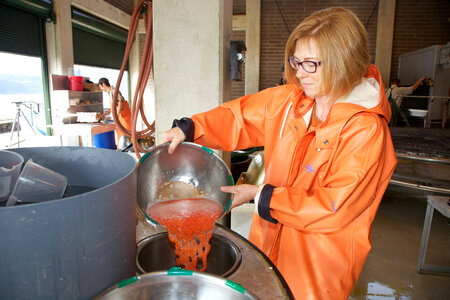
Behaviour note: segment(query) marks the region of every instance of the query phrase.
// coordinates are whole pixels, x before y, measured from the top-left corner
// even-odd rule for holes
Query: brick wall
[[[260,62],[261,66],[260,75],[260,89],[262,89],[276,85],[280,79],[280,69],[283,65],[285,45],[290,34],[301,21],[315,11],[329,7],[336,6],[341,6],[351,10],[360,18],[361,22],[365,25],[368,32],[369,46],[372,63],[374,61],[376,37],[377,13],[377,0],[366,1],[362,0],[356,1],[334,1],[330,0],[326,1],[294,0],[277,0],[279,9],[275,0],[262,0],[261,5],[261,53]],[[285,24],[282,15],[284,16]]]
[[[391,78],[398,78],[398,59],[399,55],[411,52],[415,50],[434,45],[442,45],[447,44],[450,40],[450,3],[446,0],[413,1],[403,0],[396,0],[396,9],[394,35],[393,48],[391,66]]]
[[[333,6],[341,6],[352,10],[367,28],[371,61],[375,61],[376,36],[378,9],[378,0],[323,0],[319,1],[303,0],[261,0],[261,46],[260,69],[260,90],[275,85],[280,81],[280,69],[283,64],[285,44],[291,31],[306,17],[317,10]],[[396,15],[392,55],[391,78],[396,77],[398,66],[398,58],[400,54],[406,53],[433,45],[440,44],[446,44],[450,39],[450,24],[448,19],[450,15],[450,7],[447,0],[432,0],[422,1],[396,0]],[[132,0],[105,0],[111,4],[131,13],[133,9]],[[232,81],[232,94],[233,98],[244,95],[244,82]],[[233,14],[245,14],[245,0],[233,0]],[[239,31],[234,31],[231,40],[245,40],[245,32]],[[279,10],[287,23],[285,24]],[[245,63],[242,71],[245,71]]]
[[[274,85],[278,82],[280,75],[280,69],[283,63],[285,44],[289,36],[289,32],[293,30],[298,23],[313,12],[317,10],[333,6],[341,6],[352,10],[360,19],[365,26],[368,33],[369,48],[372,63],[375,59],[376,37],[378,8],[376,0],[365,1],[361,0],[343,0],[339,1],[327,0],[317,1],[301,0],[261,0],[261,49],[260,90]],[[450,27],[449,23],[450,7],[447,0],[434,0],[420,1],[396,0],[396,16],[392,57],[391,78],[396,76],[398,65],[398,55],[433,45],[440,44],[446,44],[450,39]],[[290,31],[286,27],[277,6],[277,1]]]
[[[233,0],[233,15],[246,14],[246,1],[244,0]]]

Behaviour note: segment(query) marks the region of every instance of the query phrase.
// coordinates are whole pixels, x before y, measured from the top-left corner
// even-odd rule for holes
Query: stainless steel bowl
[[[223,210],[222,216],[227,212],[231,204],[231,194],[222,192],[220,186],[233,185],[233,180],[230,170],[221,158],[211,150],[195,143],[184,142],[179,145],[173,154],[168,153],[168,143],[159,145],[152,151],[141,158],[138,170],[138,182],[137,201],[140,208],[145,215],[149,206],[161,201],[165,201],[177,199],[198,198],[206,198],[216,201],[222,206]]]
[[[167,300],[171,299],[202,300],[211,299],[220,300],[237,299],[235,300],[254,299],[258,298],[242,286],[234,282],[215,275],[205,273],[174,269],[167,270],[169,271],[149,273],[142,276],[137,276],[123,281],[103,292],[94,299],[108,300],[113,299],[150,299]]]

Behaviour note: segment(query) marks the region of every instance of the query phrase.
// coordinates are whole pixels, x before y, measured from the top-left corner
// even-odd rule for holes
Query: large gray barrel
[[[137,178],[134,159],[127,154],[118,151],[96,148],[68,147],[44,147],[40,148],[25,148],[12,150],[23,156],[26,162],[31,157],[34,162],[68,177],[68,192],[75,195],[45,202],[0,208],[0,299],[91,299],[97,294],[112,285],[134,275],[136,271],[136,184]]]

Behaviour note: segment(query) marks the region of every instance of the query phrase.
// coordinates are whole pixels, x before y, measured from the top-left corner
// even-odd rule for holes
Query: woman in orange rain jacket
[[[118,93],[118,102],[117,106],[118,118],[123,127],[131,131],[131,111],[128,102],[124,98],[120,91]],[[101,78],[98,84],[101,90],[108,93],[110,102],[112,107],[114,93],[115,91],[115,87],[111,86],[107,78]],[[97,116],[97,120],[104,120],[106,116],[111,113],[111,109],[109,109],[105,112]],[[119,142],[121,137],[125,134],[116,126],[117,143]]]
[[[234,194],[232,208],[254,198],[255,207],[249,239],[271,259],[284,277],[296,299],[347,299],[360,273],[371,246],[370,237],[371,224],[396,164],[396,158],[388,126],[391,113],[379,72],[374,65],[369,65],[369,56],[365,29],[353,13],[343,8],[330,8],[315,13],[306,19],[293,31],[286,45],[285,65],[289,84],[272,88],[225,103],[210,111],[174,121],[175,127],[163,134],[162,142],[172,142],[168,152],[172,153],[182,140],[192,141],[212,148],[229,151],[264,145],[266,178],[260,187],[247,184],[229,187],[222,187],[222,191]]]

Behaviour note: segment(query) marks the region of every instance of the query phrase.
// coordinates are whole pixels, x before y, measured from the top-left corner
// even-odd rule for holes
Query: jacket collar
[[[331,109],[327,118],[316,131],[316,148],[321,149],[332,148],[337,142],[341,131],[346,122],[354,115],[361,112],[369,112],[378,114],[384,117],[388,122],[391,115],[390,107],[384,92],[384,86],[382,82],[380,73],[375,65],[370,65],[365,77],[360,84],[354,87],[352,91],[345,97],[338,99]],[[311,118],[312,109],[314,100],[308,97],[302,97],[295,100],[293,106],[297,115],[301,115],[306,124],[309,125]]]

